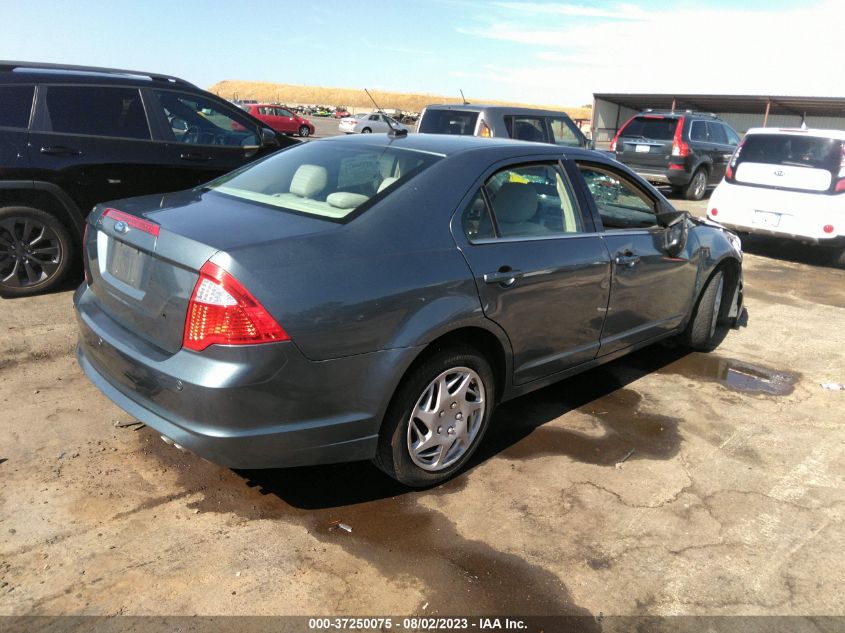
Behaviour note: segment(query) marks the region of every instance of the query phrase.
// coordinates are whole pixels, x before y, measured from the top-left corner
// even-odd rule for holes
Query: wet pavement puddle
[[[792,393],[799,379],[799,374],[774,369],[730,358],[724,358],[711,354],[691,353],[659,370],[662,374],[674,374],[695,380],[702,380],[718,383],[727,388],[744,393],[783,396]]]

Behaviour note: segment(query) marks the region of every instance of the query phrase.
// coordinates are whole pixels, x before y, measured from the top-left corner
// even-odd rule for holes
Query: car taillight
[[[83,260],[83,269],[85,282],[88,286],[92,285],[92,278],[90,270],[87,252],[87,246],[89,235],[90,224],[86,221],[84,229],[82,244]]]
[[[735,171],[740,154],[745,141],[745,139],[742,139],[735,150],[726,168],[725,176],[725,180],[729,182],[733,182],[735,175]]]
[[[709,211],[709,215],[713,216],[717,216],[718,214],[718,210],[717,208],[713,208]]]
[[[828,234],[832,234],[833,233],[835,229],[833,225],[828,224],[823,227],[823,229],[824,233]]]
[[[478,135],[481,137],[489,138],[493,136],[491,128],[488,125],[484,120],[481,120],[479,127],[479,131]]]
[[[611,141],[609,151],[616,152],[618,140],[622,133],[630,123],[635,117],[631,117],[620,127],[615,135]]]
[[[188,307],[182,347],[200,352],[212,344],[241,345],[290,340],[289,336],[267,311],[234,277],[218,266],[208,261],[202,267]]]
[[[835,185],[834,190],[837,193],[845,191],[845,140],[839,143],[841,148],[840,151],[841,155],[838,176],[838,178]]]
[[[689,146],[683,139],[682,135],[685,121],[685,117],[682,116],[678,118],[673,140],[671,155],[677,157],[686,157],[690,154]]]

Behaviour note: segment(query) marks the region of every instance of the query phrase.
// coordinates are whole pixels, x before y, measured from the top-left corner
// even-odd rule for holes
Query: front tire
[[[436,485],[449,479],[463,467],[482,441],[495,405],[494,377],[489,364],[473,347],[460,347],[436,352],[412,371],[399,387],[389,407],[382,425],[375,465],[391,477],[408,486],[419,488]]]
[[[370,128],[366,127],[361,130],[362,135],[363,134],[367,134],[372,133],[372,130]]]
[[[58,219],[42,210],[23,206],[0,207],[0,297],[21,297],[30,296],[51,290],[63,281],[70,267],[72,248],[72,241],[66,228]]]
[[[723,304],[725,281],[724,271],[719,270],[708,281],[696,305],[694,313],[687,327],[684,337],[686,344],[694,350],[703,351],[711,351],[718,346],[717,327],[723,316]]]
[[[310,136],[310,129],[306,126],[304,125],[299,128],[298,133],[300,137],[306,137]]]
[[[685,197],[689,200],[701,200],[704,196],[707,186],[707,171],[703,168],[699,168],[693,175],[684,192]]]

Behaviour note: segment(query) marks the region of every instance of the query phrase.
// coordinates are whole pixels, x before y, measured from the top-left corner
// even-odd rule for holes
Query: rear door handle
[[[640,256],[634,254],[630,251],[625,251],[627,252],[617,254],[614,261],[619,266],[624,266],[627,268],[633,268],[636,264],[640,262]]]
[[[494,273],[487,273],[483,275],[484,282],[490,284],[499,284],[506,287],[509,287],[515,284],[515,282],[523,276],[522,272],[517,270],[513,270],[508,267],[502,267],[500,270]]]
[[[197,162],[201,162],[213,160],[211,156],[194,153],[180,153],[180,159],[188,161]]]
[[[40,153],[49,155],[64,156],[77,156],[82,154],[81,150],[64,146],[48,146],[46,147],[41,147]]]

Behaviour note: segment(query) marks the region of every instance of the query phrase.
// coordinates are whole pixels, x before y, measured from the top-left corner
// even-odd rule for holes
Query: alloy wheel
[[[42,284],[56,274],[59,269],[63,256],[61,242],[56,232],[50,227],[34,219],[13,217],[0,220],[0,283],[10,288],[24,288]]]

